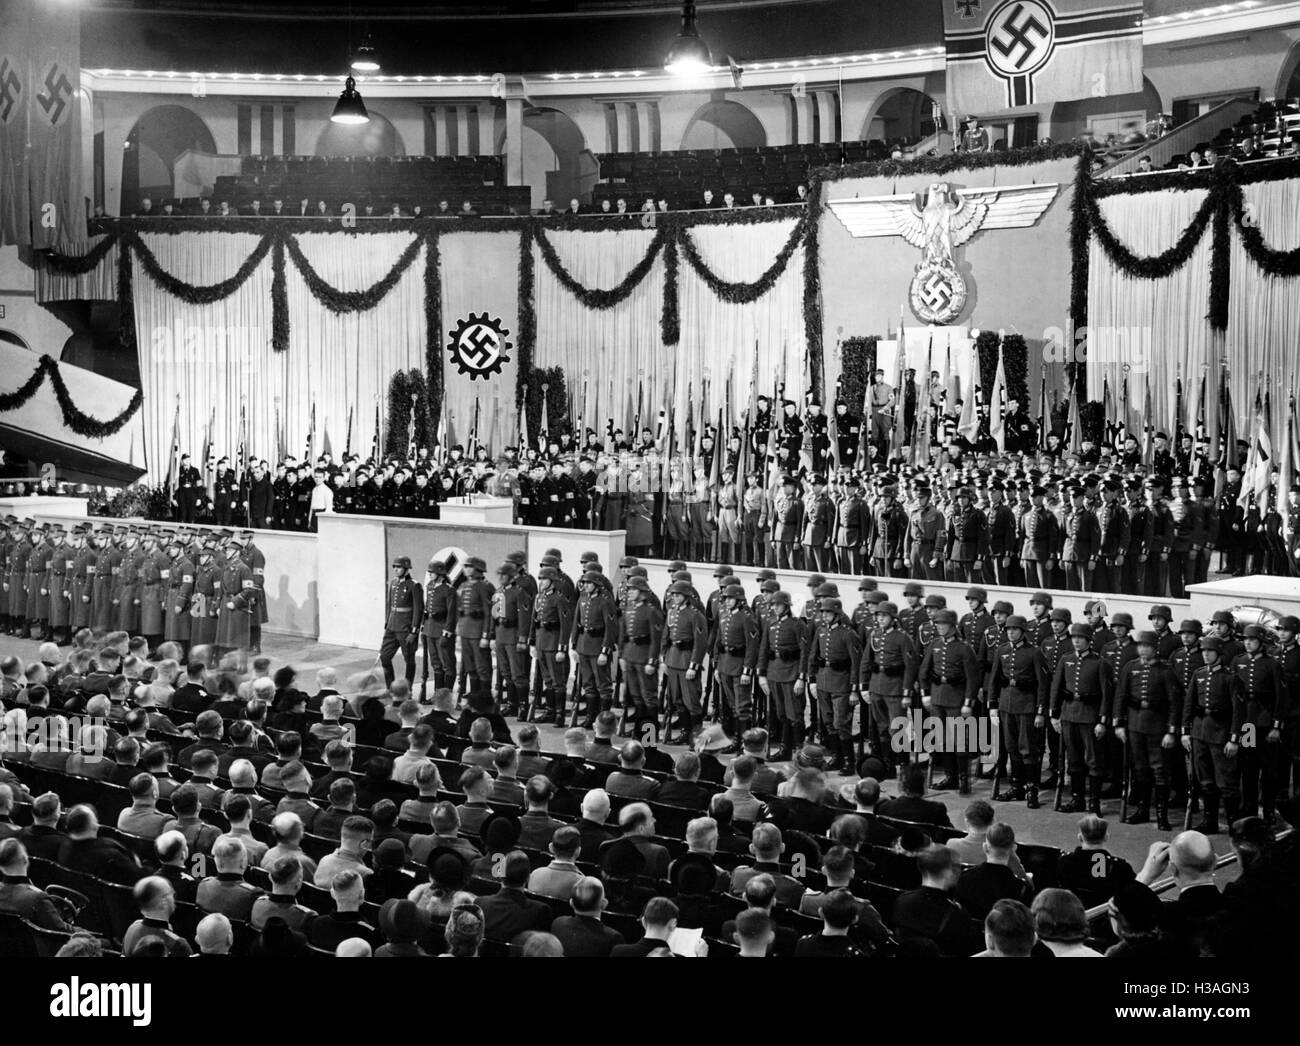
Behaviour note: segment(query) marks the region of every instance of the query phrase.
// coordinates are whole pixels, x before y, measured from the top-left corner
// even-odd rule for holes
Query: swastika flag
[[[983,116],[1027,106],[1136,92],[1142,89],[1142,3],[1131,0],[944,0],[947,91],[950,111],[960,116]]]

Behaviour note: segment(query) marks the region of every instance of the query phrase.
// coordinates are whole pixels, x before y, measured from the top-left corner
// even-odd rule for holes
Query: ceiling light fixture
[[[670,49],[664,61],[664,70],[672,75],[683,76],[697,75],[710,71],[712,67],[711,55],[708,46],[698,32],[694,0],[684,0],[682,14],[682,28]]]
[[[334,108],[331,118],[331,122],[350,125],[369,123],[369,116],[360,93],[356,90],[355,81],[352,76],[348,76],[343,90]]]

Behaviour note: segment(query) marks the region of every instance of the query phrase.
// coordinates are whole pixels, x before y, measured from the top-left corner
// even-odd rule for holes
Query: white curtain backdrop
[[[1249,438],[1254,415],[1253,404],[1261,370],[1272,379],[1270,389],[1270,430],[1275,447],[1285,435],[1289,394],[1300,391],[1300,278],[1271,277],[1260,270],[1245,251],[1234,222],[1231,229],[1231,262],[1229,319],[1225,339],[1232,374],[1237,430],[1241,438]],[[1274,250],[1291,250],[1300,245],[1300,181],[1287,180],[1254,183],[1243,186],[1246,214],[1255,213],[1265,245]]]
[[[118,248],[116,244],[109,248],[104,256],[95,267],[85,274],[73,276],[60,274],[43,265],[38,266],[36,272],[36,299],[38,303],[71,300],[117,300]],[[88,253],[103,240],[104,236],[95,236],[88,239],[78,253]]]
[[[316,302],[290,260],[286,261],[287,291],[291,329],[289,350],[277,354],[272,348],[271,258],[269,253],[243,286],[223,302],[195,307],[165,292],[133,261],[135,313],[150,476],[165,476],[170,459],[173,420],[178,402],[181,410],[181,447],[198,461],[215,407],[213,447],[217,456],[237,454],[241,407],[246,411],[250,456],[277,459],[281,432],[288,452],[301,457],[305,450],[312,405],[316,404],[316,452],[321,452],[327,431],[336,458],[343,453],[349,408],[354,408],[352,450],[368,455],[374,433],[376,404],[385,411],[388,382],[396,369],[424,368],[423,257],[413,264],[389,295],[370,312],[335,315]],[[299,236],[303,252],[324,279],[340,290],[361,290],[382,277],[411,239],[402,233],[347,237],[332,233]],[[188,283],[208,285],[229,277],[258,245],[256,235],[221,233],[190,236],[144,235],[143,240],[166,272]]]
[[[1119,405],[1123,381],[1123,365],[1129,364],[1128,407],[1133,424],[1142,424],[1148,371],[1155,427],[1173,437],[1176,396],[1176,376],[1181,372],[1184,388],[1184,425],[1194,430],[1196,399],[1204,363],[1214,364],[1215,342],[1208,321],[1212,229],[1208,228],[1187,264],[1166,278],[1153,280],[1136,279],[1123,273],[1110,261],[1093,236],[1090,247],[1087,359],[1088,399],[1098,401],[1103,397],[1103,381],[1108,381],[1113,401]],[[1205,199],[1205,190],[1114,195],[1101,199],[1100,210],[1121,243],[1137,255],[1150,256],[1171,248]],[[1207,393],[1212,397],[1217,386],[1217,366],[1212,366]]]
[[[588,309],[560,284],[534,244],[536,335],[534,366],[540,368],[559,366],[566,372],[576,425],[605,433],[607,419],[613,416],[617,428],[623,428],[629,392],[635,402],[639,382],[644,382],[646,406],[642,423],[653,428],[652,418],[672,380],[674,352],[662,346],[660,325],[663,297],[663,255],[625,301],[608,310]],[[546,236],[568,273],[583,287],[609,289],[618,285],[644,256],[654,238],[654,230],[636,229],[611,231],[547,231]],[[656,406],[649,408],[653,386]]]

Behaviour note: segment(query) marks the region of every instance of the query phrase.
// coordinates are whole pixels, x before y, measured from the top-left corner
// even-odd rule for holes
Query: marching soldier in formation
[[[1229,825],[1236,820],[1240,809],[1239,736],[1233,726],[1240,695],[1240,679],[1223,662],[1223,642],[1218,636],[1205,636],[1200,639],[1202,666],[1193,672],[1192,683],[1185,693],[1182,744],[1192,754],[1195,777],[1202,795],[1203,817],[1194,829],[1205,834],[1216,834],[1220,831],[1218,818],[1221,805]]]
[[[521,583],[517,564],[507,560],[498,569],[499,586],[493,596],[492,608],[493,642],[500,688],[505,692],[506,698],[501,708],[502,714],[511,715],[526,704],[530,672],[528,652],[528,638],[531,632],[531,617],[533,610],[533,600],[527,587]]]
[[[761,687],[771,700],[772,710],[768,723],[779,724],[781,738],[778,759],[789,759],[794,748],[803,744],[805,701],[805,679],[801,671],[801,663],[807,640],[807,625],[791,614],[790,594],[779,589],[771,594],[768,603],[771,613],[763,640],[760,644],[757,668]]]
[[[716,668],[723,707],[724,726],[737,741],[730,747],[740,752],[738,740],[752,725],[752,695],[761,631],[759,622],[746,604],[744,589],[738,582],[726,587],[718,614],[713,649],[716,659]]]
[[[876,750],[888,769],[908,765],[909,753],[898,746],[900,723],[905,717],[913,688],[916,684],[918,655],[910,636],[898,626],[899,611],[896,605],[887,601],[876,602],[873,620],[861,634],[862,656],[858,692],[865,690],[869,695],[872,732],[876,742]]]
[[[562,574],[556,565],[542,565],[538,577],[538,596],[533,608],[531,644],[541,665],[542,691],[539,702],[534,703],[534,721],[563,723],[568,676],[567,648],[573,617],[572,603],[561,583]]]
[[[942,739],[942,752],[937,759],[944,765],[946,776],[936,787],[942,790],[958,789],[963,795],[970,792],[969,764],[979,747],[971,743],[974,739],[972,730],[965,727],[973,722],[974,705],[981,682],[978,660],[970,644],[959,637],[956,611],[946,609],[936,611],[934,619],[934,636],[927,645],[918,670],[923,709],[938,720]]]
[[[665,698],[669,710],[678,717],[681,728],[677,734],[666,732],[665,743],[680,743],[692,741],[704,723],[700,675],[707,648],[708,630],[704,613],[699,609],[698,600],[689,581],[675,580],[669,587],[665,597],[666,608],[663,635],[663,663],[665,675]]]

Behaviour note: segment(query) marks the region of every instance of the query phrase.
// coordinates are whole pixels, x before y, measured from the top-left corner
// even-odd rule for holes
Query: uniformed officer
[[[805,703],[805,680],[801,672],[802,653],[807,641],[807,625],[800,619],[792,616],[790,593],[778,589],[769,596],[772,615],[760,646],[757,668],[762,688],[772,701],[772,722],[780,720],[781,744],[777,759],[790,759],[794,747],[802,745]]]
[[[816,623],[812,630],[803,673],[813,683],[824,743],[832,754],[826,770],[856,767],[852,743],[852,724],[853,706],[859,700],[861,645],[860,640],[843,613],[841,601],[835,596],[820,599]]]
[[[679,715],[683,730],[675,737],[669,729],[665,737],[666,743],[684,743],[692,740],[704,722],[699,675],[707,648],[708,630],[704,615],[692,600],[692,588],[687,581],[673,581],[666,594],[666,609],[663,636],[663,663],[665,672],[667,711]]]
[[[811,488],[804,501],[804,522],[802,538],[805,566],[821,571],[828,570],[829,547],[835,522],[835,510],[826,491],[826,477],[817,473],[811,477]]]
[[[560,584],[560,572],[556,566],[541,566],[538,577],[538,595],[533,607],[531,643],[541,667],[542,691],[534,697],[532,721],[563,723],[568,677],[567,649],[572,621],[572,605]]]
[[[905,547],[909,529],[907,514],[897,502],[897,488],[892,485],[887,485],[882,489],[879,501],[871,515],[871,558],[873,574],[883,577],[903,577]]]
[[[613,599],[605,590],[603,576],[589,569],[581,576],[579,601],[573,616],[570,644],[576,652],[578,676],[577,684],[580,688],[585,706],[584,728],[591,729],[599,712],[610,709],[613,703],[613,681],[610,663],[617,647],[618,629]]]
[[[27,527],[19,523],[14,529],[16,533],[13,546],[8,559],[8,572],[6,582],[9,612],[9,635],[27,637],[28,630],[26,589],[28,560],[35,547],[35,533]],[[106,621],[104,631],[110,630]]]
[[[1020,549],[1020,558],[1026,586],[1048,585],[1050,575],[1055,569],[1060,546],[1060,529],[1056,516],[1045,504],[1046,488],[1036,484],[1031,491],[1031,507],[1024,512],[1019,521]]]
[[[657,731],[659,700],[657,678],[662,649],[664,614],[652,600],[648,580],[643,576],[635,575],[628,578],[624,611],[619,617],[619,648],[626,695],[625,702],[631,706],[634,722],[634,736],[640,741],[647,724]]]
[[[1243,652],[1234,659],[1230,667],[1238,682],[1231,732],[1239,738],[1240,751],[1238,758],[1241,786],[1241,816],[1256,816],[1261,800],[1264,819],[1270,822],[1274,819],[1279,780],[1281,776],[1281,735],[1286,687],[1279,664],[1263,650],[1265,632],[1259,624],[1245,626],[1242,640]]]
[[[164,641],[178,643],[187,656],[192,634],[192,618],[190,613],[195,584],[196,567],[184,543],[184,536],[178,533],[171,541],[169,548],[171,559],[166,580]]]
[[[1013,561],[1019,558],[1020,547],[1018,541],[1016,516],[1004,500],[1005,484],[996,479],[988,484],[988,507],[985,511],[988,528],[988,561],[985,576],[999,586],[1013,585],[1012,575]]]
[[[1107,592],[1120,591],[1125,554],[1129,545],[1129,517],[1127,511],[1117,498],[1122,487],[1117,480],[1107,479],[1101,484],[1102,500],[1095,514],[1096,518],[1098,538],[1096,551],[1097,563],[1091,585],[1098,591]]]
[[[506,561],[498,569],[499,587],[493,597],[492,611],[493,637],[499,686],[506,694],[501,714],[513,716],[526,702],[529,678],[528,637],[531,631],[532,598],[527,589],[519,583],[518,567],[514,562]]]
[[[404,660],[407,683],[413,682],[415,674],[415,655],[424,614],[423,588],[410,575],[411,562],[409,556],[398,556],[391,562],[394,575],[387,587],[385,604],[386,618],[379,656],[387,686],[391,687],[394,680],[393,656],[400,650]]]
[[[213,645],[216,641],[220,594],[221,572],[216,553],[216,536],[208,533],[203,539],[198,555],[198,562],[190,611],[192,648]]]
[[[1184,697],[1184,730],[1182,740],[1183,748],[1192,753],[1194,771],[1203,799],[1203,817],[1194,829],[1206,835],[1219,833],[1220,801],[1229,825],[1237,819],[1240,802],[1240,780],[1238,764],[1239,736],[1233,730],[1234,710],[1239,698],[1239,678],[1222,663],[1223,640],[1216,636],[1205,636],[1200,641],[1201,657],[1204,663],[1193,675],[1192,682]]]
[[[929,619],[922,602],[925,595],[924,587],[919,581],[908,581],[903,588],[904,604],[900,609],[897,621],[899,629],[905,633],[912,641],[914,649],[920,650],[920,628]]]
[[[1059,808],[1064,812],[1078,812],[1085,809],[1100,817],[1101,788],[1102,778],[1096,752],[1096,742],[1105,739],[1111,706],[1112,687],[1100,656],[1091,649],[1092,627],[1083,623],[1074,623],[1069,628],[1072,650],[1058,660],[1051,687],[1050,713],[1053,730],[1062,734],[1071,788],[1071,799]],[[1085,776],[1092,786],[1085,799]]]
[[[258,589],[250,567],[238,557],[238,549],[232,545],[224,559],[220,577],[220,596],[217,619],[217,633],[215,644],[219,653],[248,649],[251,635],[251,624],[257,614]],[[233,536],[231,531],[222,531],[221,537],[228,542]]]
[[[796,495],[796,479],[786,474],[781,481],[781,488],[773,500],[772,544],[774,551],[774,561],[768,565],[784,569],[803,569],[806,565],[801,562],[798,543],[802,534],[804,505]]]
[[[916,506],[908,515],[906,550],[910,576],[918,580],[943,581],[942,560],[946,523],[942,512],[932,504],[930,485],[922,483],[915,488]]]
[[[485,579],[486,563],[479,557],[471,556],[463,563],[464,578],[459,587],[456,629],[461,651],[460,671],[465,681],[465,690],[485,696],[490,695],[492,670],[490,653],[493,586]]]
[[[148,643],[150,650],[156,650],[162,640],[165,629],[166,588],[170,566],[170,561],[158,545],[158,531],[145,532],[142,541],[142,554],[139,561],[140,605],[140,631]]]
[[[1076,482],[1069,486],[1073,506],[1065,519],[1061,557],[1061,564],[1065,574],[1065,588],[1074,591],[1089,591],[1093,589],[1092,578],[1095,569],[1099,538],[1099,530],[1096,516],[1088,506],[1085,488],[1082,483]]]
[[[97,555],[91,524],[82,524],[77,528],[76,551],[69,577],[70,601],[70,627],[73,634],[82,628],[92,628],[92,603]]]
[[[939,761],[945,766],[945,778],[935,787],[941,790],[957,789],[964,795],[970,791],[969,762],[978,752],[978,745],[974,743],[974,704],[981,681],[978,663],[973,648],[958,635],[956,612],[945,608],[936,611],[933,619],[934,635],[926,647],[921,662],[918,679],[924,710],[938,721],[942,752],[932,755],[932,762]],[[960,716],[961,724],[948,722]]]
[[[428,563],[423,587],[425,611],[421,629],[423,640],[421,697],[425,697],[431,664],[435,689],[452,688],[456,675],[456,622],[458,607],[457,595],[450,582],[448,565],[445,561],[434,559]]]
[[[1125,744],[1133,781],[1128,802],[1135,807],[1123,821],[1127,824],[1143,824],[1149,821],[1153,790],[1159,831],[1172,830],[1168,817],[1170,785],[1169,758],[1176,749],[1176,737],[1180,734],[1183,694],[1175,674],[1166,662],[1158,657],[1160,641],[1153,631],[1139,631],[1136,641],[1137,658],[1127,661],[1120,670],[1115,688],[1112,718],[1118,740]]]
[[[115,580],[113,601],[114,605],[115,629],[138,635],[139,614],[138,545],[138,536],[134,528],[128,527],[120,547],[121,555]]]
[[[1293,615],[1285,615],[1276,624],[1278,644],[1272,655],[1278,662],[1282,675],[1284,690],[1281,738],[1282,748],[1279,767],[1281,774],[1280,786],[1285,787],[1292,769],[1300,759],[1300,645],[1297,641],[1297,636],[1300,632],[1300,619]]]
[[[1023,615],[1011,614],[1005,620],[1006,639],[993,652],[985,689],[1011,768],[1011,789],[993,796],[996,801],[1026,801],[1028,809],[1038,809],[1042,754],[1041,732],[1046,726],[1049,681],[1043,652],[1027,638],[1028,624]]]
[[[239,556],[249,567],[258,591],[257,612],[250,624],[250,638],[249,649],[251,654],[261,654],[261,628],[269,619],[265,587],[265,555],[254,542],[255,535],[252,529],[244,528],[237,533],[236,542],[239,546]]]
[[[730,733],[734,740],[730,750],[740,752],[739,740],[752,724],[752,683],[758,658],[758,651],[761,632],[758,620],[746,604],[743,586],[738,583],[726,586],[719,612],[715,634],[716,668],[725,716],[730,718]]]

